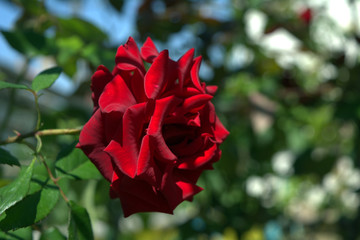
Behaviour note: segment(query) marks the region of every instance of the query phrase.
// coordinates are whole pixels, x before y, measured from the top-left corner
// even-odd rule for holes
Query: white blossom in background
[[[266,183],[262,177],[256,176],[251,176],[247,179],[246,184],[246,191],[248,194],[249,195],[253,197],[259,197],[263,195],[266,192],[267,188]]]
[[[263,36],[267,21],[267,15],[262,12],[258,10],[253,9],[249,9],[245,14],[245,31],[247,35],[250,39],[256,43],[260,41]]]
[[[294,154],[290,151],[280,151],[282,152],[277,152],[272,158],[271,163],[272,161],[272,167],[275,172],[281,176],[288,176],[292,174],[294,170],[293,171],[293,166],[295,159],[295,158]]]

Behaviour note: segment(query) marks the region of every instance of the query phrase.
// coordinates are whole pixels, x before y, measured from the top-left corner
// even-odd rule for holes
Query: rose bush
[[[81,132],[78,145],[95,165],[106,179],[111,182],[110,189],[110,197],[120,199],[125,217],[137,212],[154,211],[172,213],[176,206],[185,200],[191,201],[194,195],[203,189],[195,184],[203,170],[212,169],[212,164],[219,160],[221,153],[219,146],[227,136],[228,132],[219,120],[215,112],[214,106],[210,101],[217,90],[217,86],[207,86],[199,80],[198,73],[201,61],[201,57],[194,58],[194,49],[189,50],[177,61],[170,60],[167,49],[159,53],[151,39],[147,39],[140,52],[134,40],[130,37],[126,44],[119,47],[115,59],[116,65],[111,73],[105,66],[99,66],[91,80],[92,99],[94,104],[93,114]],[[144,65],[144,61],[151,64],[147,71]]]

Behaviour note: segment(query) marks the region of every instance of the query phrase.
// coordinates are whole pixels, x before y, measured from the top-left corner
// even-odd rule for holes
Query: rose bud
[[[211,169],[213,164],[220,159],[221,153],[219,146],[229,134],[216,115],[214,106],[210,101],[217,90],[217,86],[208,86],[199,80],[198,74],[201,61],[201,57],[194,58],[194,49],[189,50],[177,61],[171,60],[168,55],[168,51],[164,50],[159,53],[151,39],[147,39],[140,52],[134,40],[130,37],[126,43],[118,48],[115,59],[116,66],[111,73],[105,66],[99,66],[91,79],[92,100],[94,105],[93,114],[81,132],[78,145],[102,174],[110,183],[110,197],[120,199],[125,217],[138,212],[147,212],[152,211],[170,213],[184,200],[192,201],[194,195],[203,189],[195,184],[204,170]],[[149,70],[145,69],[143,60],[151,64]]]

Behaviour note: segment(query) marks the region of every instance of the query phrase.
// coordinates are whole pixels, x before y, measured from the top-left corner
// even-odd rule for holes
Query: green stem
[[[5,140],[0,142],[0,145],[3,145],[13,143],[20,142],[26,138],[33,137],[47,136],[54,135],[75,135],[79,134],[82,128],[81,126],[80,128],[70,129],[50,129],[38,130],[34,131],[24,134],[19,134],[15,136],[9,137]]]
[[[35,107],[37,112],[37,121],[36,125],[35,130],[38,130],[41,126],[41,114],[39,105],[38,100],[38,96],[36,92],[34,90],[28,89],[28,91],[29,91],[33,94],[35,103]]]

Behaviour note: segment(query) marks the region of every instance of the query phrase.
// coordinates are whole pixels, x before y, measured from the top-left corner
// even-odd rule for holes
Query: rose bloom
[[[207,86],[199,80],[198,74],[201,61],[201,57],[194,58],[194,49],[189,50],[177,61],[170,60],[167,49],[159,53],[151,39],[147,39],[140,52],[134,40],[130,37],[125,45],[120,46],[117,51],[115,59],[116,65],[112,72],[102,65],[98,67],[91,79],[92,100],[94,104],[93,115],[83,128],[81,132],[78,145],[110,183],[110,197],[120,199],[125,217],[137,212],[145,212],[152,211],[168,213],[172,213],[176,206],[185,200],[191,201],[195,195],[203,189],[195,184],[204,169],[212,169],[212,164],[219,160],[221,153],[219,146],[229,133],[218,119],[213,105],[210,101],[217,90],[217,86]],[[143,61],[149,63],[150,67],[147,71]]]

